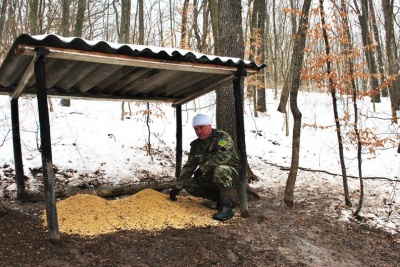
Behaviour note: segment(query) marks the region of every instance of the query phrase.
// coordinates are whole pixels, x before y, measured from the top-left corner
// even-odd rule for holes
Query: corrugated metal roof
[[[55,35],[43,35],[33,36],[22,34],[15,40],[0,68],[0,94],[8,94],[17,97],[21,94],[36,94],[35,78],[33,74],[33,61],[36,55],[35,48],[44,47],[50,51],[46,59],[46,84],[49,96],[56,96],[64,98],[84,98],[135,101],[162,101],[174,104],[181,104],[196,98],[217,88],[217,86],[231,80],[238,68],[244,68],[250,73],[254,73],[265,67],[264,64],[258,65],[253,62],[235,58],[213,56],[180,49],[113,43],[101,41],[88,41],[81,38],[68,38]]]

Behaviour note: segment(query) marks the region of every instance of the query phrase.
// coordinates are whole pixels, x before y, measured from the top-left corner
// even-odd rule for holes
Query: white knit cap
[[[197,114],[193,119],[193,127],[200,125],[211,125],[211,121],[210,119],[207,115],[201,114]]]

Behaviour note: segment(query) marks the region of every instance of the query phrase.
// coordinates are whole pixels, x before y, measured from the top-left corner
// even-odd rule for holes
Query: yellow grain
[[[219,224],[219,222],[212,219],[212,214],[216,211],[206,208],[202,203],[203,199],[190,196],[178,196],[178,201],[170,201],[167,195],[151,189],[144,189],[136,194],[116,200],[107,200],[93,195],[85,194],[79,194],[57,202],[57,208],[58,220],[60,232],[68,234],[75,234],[89,236],[95,236],[114,232],[122,230],[156,231],[168,228],[175,228],[180,229],[185,228],[210,226]],[[44,224],[46,224],[45,217],[45,213],[43,216]]]

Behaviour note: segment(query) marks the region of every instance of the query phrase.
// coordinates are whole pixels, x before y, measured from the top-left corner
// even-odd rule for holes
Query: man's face
[[[206,140],[211,134],[212,133],[212,129],[211,125],[196,125],[198,126],[194,126],[194,129],[196,134],[198,138],[202,140]]]

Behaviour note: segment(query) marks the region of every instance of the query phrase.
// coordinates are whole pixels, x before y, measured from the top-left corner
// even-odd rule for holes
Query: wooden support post
[[[44,183],[44,188],[46,207],[47,224],[49,233],[49,238],[52,243],[60,239],[60,235],[57,216],[56,204],[54,188],[54,173],[52,161],[51,140],[50,131],[49,114],[47,100],[46,75],[45,74],[45,60],[49,50],[43,47],[38,47],[36,53],[34,68],[36,83],[38,106],[40,128],[42,163]]]
[[[180,175],[182,166],[182,114],[181,105],[179,104],[175,106],[176,110],[176,167],[175,176],[177,179]]]
[[[246,70],[242,69],[238,69],[233,80],[233,86],[235,102],[236,123],[238,143],[239,161],[239,202],[241,214],[242,217],[248,217],[249,215],[247,199],[246,182],[247,155],[246,151],[245,138],[244,118],[243,111],[243,96],[241,86],[241,81],[247,74]]]
[[[25,178],[24,174],[23,165],[22,153],[20,136],[19,117],[19,113],[18,98],[14,99],[11,99],[11,111],[12,129],[13,145],[14,159],[15,167],[15,171],[17,190],[17,199],[23,202],[27,202],[27,194],[25,188]]]

